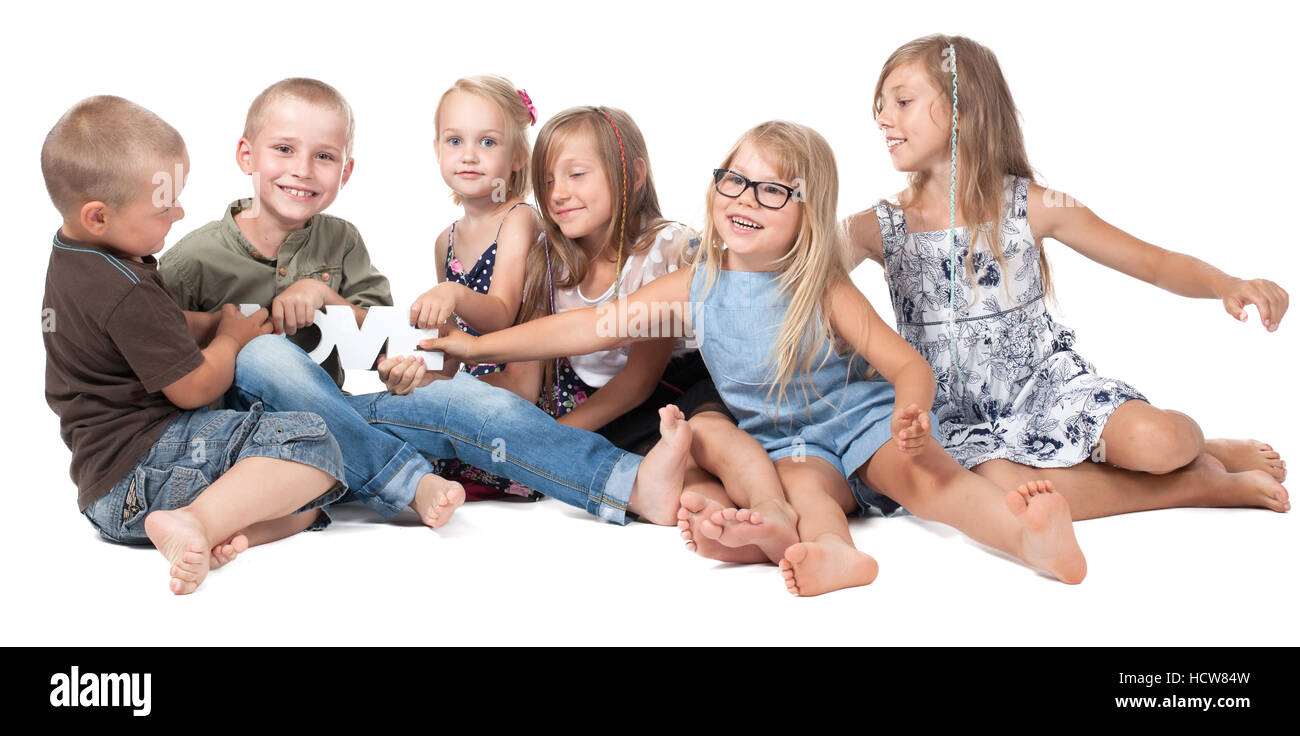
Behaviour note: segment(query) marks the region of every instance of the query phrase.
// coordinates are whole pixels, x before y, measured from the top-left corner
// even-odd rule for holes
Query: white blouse
[[[683,254],[689,255],[699,244],[699,237],[692,229],[679,223],[672,223],[663,227],[650,247],[645,252],[628,258],[619,277],[618,295],[626,297],[654,279],[677,270],[680,266]],[[629,347],[623,347],[577,356],[569,356],[569,361],[578,377],[591,388],[601,388],[626,366]],[[595,298],[589,298],[581,292],[580,286],[555,291],[555,303],[557,312],[594,306],[613,301],[614,287],[612,283],[605,293]],[[693,340],[688,343],[684,338],[678,337],[673,352],[674,358],[696,347]]]

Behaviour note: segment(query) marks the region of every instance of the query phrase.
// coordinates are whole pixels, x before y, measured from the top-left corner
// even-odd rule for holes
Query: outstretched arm
[[[849,281],[841,281],[832,286],[830,304],[832,329],[844,340],[854,347],[895,389],[895,407],[891,425],[891,433],[902,451],[909,454],[919,453],[930,432],[929,410],[934,401],[935,383],[931,366],[903,338],[882,320],[866,298]]]
[[[421,349],[442,351],[448,356],[469,364],[488,363],[509,363],[527,360],[541,360],[612,349],[634,341],[662,337],[656,329],[645,335],[631,335],[623,317],[644,309],[643,314],[664,314],[676,330],[684,324],[690,285],[690,269],[682,269],[652,281],[619,301],[583,309],[569,310],[475,338],[456,329],[441,337],[420,342]]]
[[[1253,304],[1258,308],[1262,324],[1270,331],[1276,330],[1289,305],[1288,293],[1273,282],[1265,279],[1245,280],[1233,277],[1190,255],[1167,250],[1143,241],[1104,221],[1089,209],[1066,195],[1030,184],[1028,207],[1031,227],[1038,238],[1054,238],[1094,261],[1176,294],[1194,298],[1219,298],[1230,315],[1242,321],[1247,319],[1245,305]]]

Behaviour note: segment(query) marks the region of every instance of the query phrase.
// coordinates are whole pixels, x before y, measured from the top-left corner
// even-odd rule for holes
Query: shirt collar
[[[277,260],[290,258],[309,238],[318,219],[315,215],[308,219],[304,227],[289,234],[278,251],[276,259],[268,259],[255,248],[240,229],[234,219],[237,214],[253,205],[252,198],[237,199],[226,207],[222,219],[222,228],[231,239],[243,252],[257,260],[264,262],[273,262]]]

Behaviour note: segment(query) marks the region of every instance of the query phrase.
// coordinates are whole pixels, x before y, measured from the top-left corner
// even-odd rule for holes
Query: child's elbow
[[[219,376],[214,375],[207,362],[175,382],[163,388],[163,393],[171,403],[184,410],[192,410],[207,407],[223,395],[230,382],[222,383]]]

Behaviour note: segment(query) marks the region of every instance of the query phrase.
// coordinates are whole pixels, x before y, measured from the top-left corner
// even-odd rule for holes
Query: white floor
[[[466,505],[442,531],[426,530],[409,512],[387,524],[363,509],[348,511],[328,530],[254,549],[226,568],[213,572],[196,594],[178,599],[166,590],[166,563],[155,550],[104,543],[74,511],[63,467],[52,467],[42,484],[21,483],[25,518],[0,537],[5,606],[0,617],[0,644],[101,645],[260,644],[754,644],[1083,644],[1153,645],[1299,644],[1295,563],[1300,554],[1295,515],[1248,510],[1174,510],[1091,521],[1077,525],[1077,535],[1089,556],[1089,578],[1080,586],[1065,586],[970,542],[947,527],[907,518],[854,520],[855,541],[881,561],[882,573],[874,585],[810,599],[789,596],[775,567],[716,564],[684,551],[675,530],[638,524],[623,528],[599,522],[556,501],[522,504],[491,502]]]

